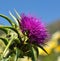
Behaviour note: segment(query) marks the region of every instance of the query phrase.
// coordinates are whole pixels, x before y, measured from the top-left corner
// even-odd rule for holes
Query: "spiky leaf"
[[[0,14],[0,17],[5,18],[13,27],[14,25],[14,23],[11,19],[6,16],[2,14]]]
[[[8,32],[7,29],[0,27],[0,30],[4,31],[7,35]]]
[[[37,46],[37,47],[41,48],[44,52],[48,54],[46,50],[40,45],[36,44]]]
[[[5,38],[0,38],[4,43],[6,46],[8,44],[8,40]]]

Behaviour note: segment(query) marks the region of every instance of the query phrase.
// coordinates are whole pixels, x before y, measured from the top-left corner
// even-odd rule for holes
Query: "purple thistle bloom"
[[[21,28],[23,32],[23,33],[27,31],[28,31],[28,37],[30,42],[33,43],[41,44],[46,42],[46,38],[48,37],[48,33],[46,28],[42,22],[38,19],[34,17],[29,16],[25,16],[24,14],[22,15],[21,16],[21,23],[20,21]]]

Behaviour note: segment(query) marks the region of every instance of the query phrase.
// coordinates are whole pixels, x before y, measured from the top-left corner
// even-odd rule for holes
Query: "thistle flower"
[[[13,55],[15,55],[14,61],[17,61],[19,57],[20,58],[26,56],[31,57],[32,61],[37,61],[38,56],[39,52],[38,54],[39,50],[38,52],[38,46],[40,48],[48,54],[46,51],[40,44],[47,42],[45,41],[48,35],[47,31],[43,23],[40,23],[42,22],[38,19],[34,17],[28,16],[23,15],[25,14],[21,15],[21,18],[19,17],[20,15],[15,11],[17,16],[18,16],[17,18],[10,12],[9,12],[12,17],[15,21],[15,22],[6,16],[1,14],[0,13],[0,17],[4,18],[12,25],[10,26],[1,26],[0,29],[1,30],[6,33],[6,37],[2,37],[0,37],[0,38],[4,43],[6,46],[6,47],[1,55],[1,60],[0,61],[5,60],[3,61],[7,61],[8,58],[8,61],[10,57],[14,57],[12,56]],[[11,32],[15,34],[12,34],[15,36],[12,36]],[[26,44],[22,42],[28,42]],[[8,36],[10,36],[11,34],[11,37],[7,37]],[[19,21],[20,18],[21,21]],[[11,56],[11,51],[12,53],[12,54]],[[18,18],[18,20],[16,19]],[[32,45],[33,44],[35,45]]]
[[[29,32],[27,34],[30,42],[33,43],[41,44],[46,42],[46,37],[47,39],[48,34],[47,30],[44,24],[38,19],[34,17],[28,16],[27,16],[23,14],[22,16],[21,14],[21,23],[20,21],[21,28],[23,33],[27,31]]]

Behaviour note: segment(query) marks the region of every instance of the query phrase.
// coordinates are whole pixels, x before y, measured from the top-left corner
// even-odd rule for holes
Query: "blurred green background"
[[[58,20],[54,22],[53,22],[47,26],[48,31],[49,29],[50,35],[49,41],[48,41],[46,46],[44,46],[44,47],[49,54],[48,55],[45,53],[40,49],[39,50],[40,54],[39,61],[60,61],[60,21]]]

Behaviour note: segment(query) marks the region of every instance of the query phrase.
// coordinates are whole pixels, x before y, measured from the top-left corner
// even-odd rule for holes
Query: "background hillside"
[[[58,21],[53,22],[47,26],[48,30],[50,33],[51,34],[56,33],[54,32],[60,31],[60,20],[56,20]]]

